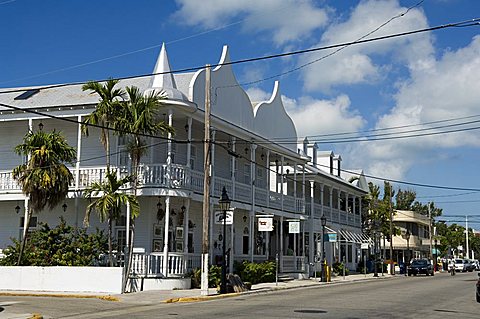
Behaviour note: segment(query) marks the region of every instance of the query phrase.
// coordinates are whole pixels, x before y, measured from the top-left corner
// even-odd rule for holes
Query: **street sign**
[[[273,231],[273,218],[271,217],[259,217],[258,220],[258,231],[269,231],[267,232]]]
[[[223,225],[224,212],[222,211],[216,211],[215,214],[215,224],[219,225]],[[226,211],[226,225],[232,225],[233,223],[233,210],[228,210],[230,211]]]
[[[369,244],[367,243],[361,243],[361,249],[369,249]]]
[[[300,221],[289,221],[289,233],[292,234],[299,234],[300,232]]]
[[[336,242],[337,240],[337,234],[335,233],[328,233],[324,234],[324,241],[327,242]]]

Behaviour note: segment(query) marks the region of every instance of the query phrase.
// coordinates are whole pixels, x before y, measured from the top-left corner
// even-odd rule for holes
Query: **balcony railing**
[[[140,188],[158,187],[162,187],[174,189],[187,189],[199,193],[203,193],[203,173],[192,170],[182,165],[174,164],[169,165],[165,164],[150,164],[140,166],[139,171],[139,180]],[[256,186],[255,191],[255,203],[260,206],[297,213],[305,213],[305,203],[303,199],[294,197],[289,195],[282,195]],[[241,202],[248,203],[252,203],[252,186],[248,184],[244,184],[237,181],[234,186],[231,180],[219,177],[215,177],[212,195],[216,197],[220,197],[222,188],[225,186],[232,199]],[[90,186],[95,182],[104,182],[106,175],[106,167],[83,167],[78,170],[78,186],[75,180],[70,187],[80,190],[84,189]],[[14,180],[11,171],[4,171],[0,173],[0,191],[7,191],[16,190],[20,193],[21,189],[17,182]],[[125,167],[120,167],[112,166],[111,171],[115,172],[120,178],[129,175],[129,170]],[[75,168],[70,168],[72,172],[76,175]]]

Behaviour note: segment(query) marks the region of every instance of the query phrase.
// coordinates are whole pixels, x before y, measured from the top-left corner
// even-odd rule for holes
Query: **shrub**
[[[220,285],[221,279],[221,267],[213,265],[209,267],[208,281],[209,279],[209,286],[210,288],[214,288]],[[200,288],[201,286],[201,270],[202,269],[198,268],[186,275],[186,276],[191,278],[191,282],[192,288]]]
[[[333,264],[333,272],[337,275],[343,275],[343,271],[345,268],[345,275],[348,275],[349,273],[349,269],[345,267],[343,263],[338,263],[338,262]]]
[[[28,238],[22,260],[22,265],[29,266],[92,266],[99,264],[99,257],[103,254],[108,254],[108,237],[102,232],[97,229],[96,233],[91,234],[87,234],[84,229],[78,229],[67,225],[64,219],[60,217],[60,224],[51,229],[47,223],[41,223],[39,229],[31,233]],[[20,240],[12,239],[13,245],[10,245],[4,250],[5,258],[0,259],[0,265],[10,266],[16,265],[20,246]]]
[[[241,262],[243,263],[236,263],[236,271],[244,283],[245,282],[249,282],[252,284],[267,282],[275,282],[275,262],[271,261],[266,261],[262,263],[253,263],[246,261]]]

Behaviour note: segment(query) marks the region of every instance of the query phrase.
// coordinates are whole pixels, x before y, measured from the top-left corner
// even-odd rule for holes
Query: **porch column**
[[[280,239],[279,237],[280,243],[280,247],[279,258],[280,268],[279,266],[280,272],[283,272],[283,250],[284,242],[283,225],[283,221],[284,217],[282,216],[280,216]]]
[[[302,206],[301,208],[302,214],[306,214],[305,208],[306,198],[306,189],[305,172],[305,164],[303,164],[302,167],[302,201]]]
[[[281,210],[283,213],[284,209],[284,158],[282,155],[281,160],[281,171],[280,169],[281,176],[280,180],[281,182],[280,186],[281,198]]]
[[[340,225],[341,217],[341,191],[342,190],[338,189],[337,194],[338,194],[337,198],[337,202],[338,218],[338,222]]]
[[[78,124],[77,127],[77,156],[75,170],[75,199],[74,203],[75,217],[75,227],[78,227],[79,209],[79,194],[78,194],[80,179],[80,166],[81,154],[82,138],[81,140],[82,135],[81,126],[82,128],[81,122],[82,124],[82,116],[78,116],[77,119]]]
[[[266,201],[267,205],[267,207],[270,207],[269,203],[270,199],[270,178],[271,174],[270,167],[270,150],[267,149],[266,160],[266,164],[267,168],[266,175],[267,195]]]
[[[315,222],[314,215],[314,194],[315,188],[314,190],[315,182],[312,180],[309,181],[310,187],[310,210],[309,215],[310,213],[309,219],[310,223],[309,232],[309,247],[310,247],[309,252],[308,259],[309,257],[309,262],[314,262],[314,253],[316,249],[314,241],[314,226]]]
[[[230,199],[235,200],[236,198],[236,165],[237,165],[235,156],[231,156],[231,167],[232,171],[231,171],[232,191],[232,195],[231,193],[232,198]],[[232,146],[232,151],[235,155],[236,149],[236,138],[234,137],[231,138]]]
[[[323,216],[324,214],[324,189],[325,185],[323,184],[319,184],[320,192],[320,202],[319,200],[320,208],[320,215]],[[331,223],[331,212],[328,218],[328,219]]]
[[[256,174],[255,156],[257,145],[252,143],[250,146],[250,174],[251,178],[250,182],[251,190],[251,199],[250,222],[250,231],[252,234],[250,237],[250,242],[251,250],[250,252],[251,262],[253,262],[254,250],[255,238],[254,240],[255,214],[255,182]]]
[[[359,212],[358,213],[360,221],[356,226],[360,226],[362,222],[362,199],[363,198],[359,197],[359,210],[358,208]]]
[[[294,170],[293,175],[294,175],[293,182],[294,206],[294,212],[297,213],[298,213],[297,209],[296,205],[297,207],[297,166],[295,162],[294,162],[293,166]]]
[[[216,198],[215,189],[215,183],[216,185],[215,176],[215,141],[216,131],[212,127],[211,132],[211,139],[212,143],[210,144],[211,150],[211,161],[210,170],[211,168],[210,177],[211,175],[210,184],[210,196],[209,203],[210,207],[209,226],[209,238],[213,241],[214,225],[214,219],[215,209],[214,198]],[[214,247],[210,243],[209,248],[210,264],[213,264],[214,260],[214,256],[213,251]]]
[[[190,198],[187,198],[185,205],[184,217],[184,221],[183,225],[184,229],[183,236],[184,236],[183,241],[184,264],[184,270],[185,272],[189,271],[188,266],[188,261],[189,257],[188,252],[189,254],[188,247],[189,243],[188,239],[189,231],[189,215],[191,200]]]
[[[163,260],[163,271],[165,278],[167,278],[169,273],[168,265],[169,265],[168,261],[169,255],[168,257],[169,247],[169,238],[170,216],[170,197],[168,194],[165,199],[165,220],[164,235],[164,239]]]
[[[163,269],[165,278],[167,278],[169,274],[168,264],[169,265],[168,259],[169,247],[169,238],[170,216],[170,197],[168,194],[165,199],[165,216],[164,239],[163,262]],[[171,175],[172,153],[172,133],[168,133],[167,138],[168,138],[167,145],[167,150],[166,167],[167,165],[166,174],[166,187],[169,192],[171,185]],[[173,125],[173,112],[170,108],[168,111],[168,125],[171,126]]]
[[[191,168],[191,162],[190,164],[191,158],[191,147],[192,129],[192,119],[193,118],[189,117],[187,119],[187,142],[188,140],[187,147],[187,153],[186,166],[187,168]]]

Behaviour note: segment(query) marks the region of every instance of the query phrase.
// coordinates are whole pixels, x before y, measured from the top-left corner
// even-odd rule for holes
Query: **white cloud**
[[[309,36],[313,30],[325,25],[327,21],[327,14],[325,9],[319,8],[314,5],[313,1],[309,0],[300,2],[293,0],[244,0],[240,1],[236,0],[176,0],[180,8],[174,15],[175,20],[190,26],[197,25],[201,26],[206,29],[210,29],[231,23],[233,20],[240,21],[244,31],[251,32],[269,32],[273,33],[273,41],[277,44],[282,44]]]
[[[379,118],[375,128],[381,128],[415,124],[476,115],[480,114],[478,106],[480,99],[480,91],[477,86],[480,81],[480,36],[476,36],[469,45],[456,51],[445,52],[442,57],[427,69],[419,70],[412,70],[411,78],[401,84],[395,97],[395,107],[387,114]],[[480,147],[480,136],[477,130],[463,132],[378,142],[366,142],[351,148],[348,158],[355,159],[358,164],[374,175],[401,178],[405,172],[418,162],[428,160],[434,160],[434,156],[428,158],[427,154],[435,154],[461,147]],[[435,126],[464,122],[479,119],[473,118],[453,122],[439,123]],[[460,126],[438,129],[441,131],[464,128]],[[477,123],[466,127],[478,127]],[[410,130],[424,127],[410,127]],[[416,134],[429,132],[413,132]]]
[[[433,49],[431,37],[427,34],[423,34],[377,41],[359,45],[352,45],[329,57],[324,60],[308,66],[303,72],[305,89],[309,91],[318,91],[329,92],[331,88],[340,85],[348,85],[375,82],[386,77],[386,71],[390,68],[383,62],[376,62],[376,58],[387,56],[393,58],[392,63],[397,62],[406,63],[409,70],[424,69],[431,66],[433,59]],[[347,20],[330,25],[323,34],[321,40],[313,47],[319,47],[327,45],[350,42],[357,40],[374,30],[393,17],[404,12],[408,9],[400,6],[397,0],[377,1],[361,1],[358,6],[354,8]],[[421,10],[415,8],[403,16],[393,20],[366,38],[372,38],[428,27],[427,19]],[[334,50],[318,52],[301,58],[298,63],[301,65],[319,58]]]

